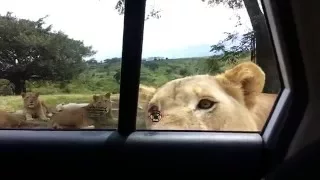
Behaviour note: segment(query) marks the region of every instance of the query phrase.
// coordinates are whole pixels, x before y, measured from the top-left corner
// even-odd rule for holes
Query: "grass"
[[[78,76],[66,83],[46,81],[27,81],[27,91],[39,92],[41,100],[44,100],[49,107],[54,107],[58,104],[63,103],[89,103],[93,94],[104,94],[107,92],[111,92],[115,94],[119,93],[120,86],[114,76],[120,68],[121,61],[111,61],[107,63],[90,64],[87,69]],[[180,59],[175,59],[156,61],[146,61],[142,62],[141,68],[140,83],[149,86],[159,87],[165,83],[171,80],[187,76],[199,74],[204,74],[208,73],[207,58],[184,58]],[[22,109],[22,96],[0,96],[0,110],[4,110],[8,112],[13,112]],[[223,61],[215,59],[211,59],[215,61],[216,67],[211,67],[217,71],[209,74],[213,75],[216,73],[221,72],[239,63],[250,60],[250,56],[244,53],[244,56],[236,62],[231,63],[227,61]],[[116,102],[114,106],[119,105]],[[112,97],[116,98],[117,94]]]
[[[46,104],[50,107],[54,107],[58,104],[63,103],[88,103],[90,102],[92,98],[92,94],[57,94],[55,95],[40,95],[40,99],[45,101]],[[0,96],[0,110],[4,110],[8,112],[14,112],[14,111],[22,109],[23,105],[22,98],[21,96]]]
[[[48,106],[50,107],[54,107],[58,104],[63,103],[89,103],[92,99],[92,94],[59,94],[55,95],[40,95],[40,99],[45,101]],[[3,110],[9,112],[14,112],[18,110],[21,110],[23,105],[22,98],[21,96],[0,96],[0,110]],[[140,129],[145,129],[144,118],[143,114],[141,111],[138,113],[137,120],[137,128]],[[113,128],[117,125],[118,117],[118,112],[117,110],[113,110],[113,115],[114,119],[112,123],[112,128]],[[112,107],[116,107],[118,106],[119,94],[113,94],[110,98],[115,102]]]
[[[27,91],[38,92],[43,95],[68,94],[92,94],[96,93],[99,94],[108,92],[119,93],[120,88],[119,81],[119,75],[121,67],[121,60],[109,60],[105,62],[94,64],[88,64],[84,71],[72,79],[65,82],[38,80],[32,80],[26,81]],[[143,61],[141,65],[140,83],[149,86],[159,87],[169,81],[187,76],[199,74],[205,74],[209,73],[213,75],[217,73],[222,72],[229,67],[234,65],[234,62],[229,62],[228,60],[224,60],[213,58],[199,57],[197,58],[186,58],[150,61]],[[235,63],[237,63],[249,60],[249,56],[245,54]],[[209,61],[213,63],[208,66]]]

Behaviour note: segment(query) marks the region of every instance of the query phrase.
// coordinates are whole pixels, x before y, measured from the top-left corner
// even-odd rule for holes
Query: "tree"
[[[206,2],[210,5],[217,5],[221,4],[226,6],[232,9],[237,10],[242,8],[245,6],[247,11],[253,28],[253,32],[255,36],[256,42],[256,61],[259,66],[265,71],[266,77],[266,81],[265,85],[264,92],[275,93],[273,92],[278,92],[281,87],[280,83],[280,79],[279,73],[277,70],[277,64],[271,41],[268,30],[266,21],[264,16],[262,12],[259,7],[258,0],[201,0],[202,2]],[[119,14],[123,14],[124,10],[124,0],[119,0],[115,8],[118,10]],[[160,18],[160,11],[152,9],[148,16],[151,17]],[[237,25],[241,24],[240,20],[240,16],[236,16],[238,17],[238,23]]]
[[[256,62],[264,71],[266,75],[266,81],[265,85],[264,92],[271,93],[276,93],[281,89],[279,72],[277,70],[277,63],[273,49],[271,38],[269,34],[266,20],[259,6],[258,1],[259,0],[203,0],[201,1],[206,2],[210,5],[215,5],[222,4],[227,6],[235,10],[245,7],[247,11],[252,25],[253,31],[256,41]]]
[[[147,61],[143,63],[145,67],[149,68],[150,70],[154,71],[159,68],[159,64],[157,62],[151,61]]]
[[[119,84],[120,84],[121,76],[121,70],[119,69],[117,69],[116,72],[113,77],[115,81]]]
[[[19,94],[23,91],[26,92],[25,81],[34,78],[45,80],[52,80],[57,81],[70,79],[82,71],[85,66],[83,57],[88,57],[94,55],[96,52],[92,50],[92,46],[85,46],[82,41],[71,39],[62,32],[51,32],[52,26],[44,27],[46,16],[35,21],[24,19],[19,19],[9,12],[4,16],[0,16],[0,78],[9,79],[15,86],[15,94]]]
[[[96,59],[92,58],[86,61],[86,62],[91,65],[97,65],[98,63],[98,61]]]
[[[188,69],[184,68],[183,68],[179,70],[179,74],[182,76],[186,76],[191,74]]]
[[[234,61],[240,59],[244,53],[250,52],[252,49],[252,41],[254,37],[254,33],[255,32],[251,31],[250,32],[240,35],[240,34],[236,32],[234,33],[230,33],[226,32],[227,36],[225,39],[219,42],[215,45],[212,45],[211,48],[210,52],[214,52],[215,54],[222,53],[222,55],[214,58],[224,61]],[[232,45],[231,47],[225,47],[229,44],[233,44]],[[234,43],[239,41],[239,44]]]
[[[106,63],[105,64],[103,67],[103,68],[106,72],[109,77],[110,73],[110,64]]]
[[[152,8],[151,6],[151,11],[146,14],[146,16],[145,20],[147,20],[151,18],[154,18],[159,19],[161,16],[160,12],[162,11],[160,10],[156,10],[154,6]],[[118,0],[117,4],[115,5],[115,9],[118,11],[119,15],[123,15],[124,14],[125,4],[125,0]]]

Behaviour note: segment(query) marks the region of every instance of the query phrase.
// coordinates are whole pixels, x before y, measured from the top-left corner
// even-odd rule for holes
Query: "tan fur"
[[[20,123],[22,120],[17,119],[12,116],[7,112],[0,110],[0,128],[10,128],[17,127],[21,124]]]
[[[22,93],[21,95],[23,99],[23,103],[24,107],[23,108],[23,112],[25,116],[27,121],[34,120],[34,118],[38,118],[41,120],[47,121],[51,119],[47,117],[47,115],[49,116],[53,115],[49,112],[49,110],[45,103],[39,99],[39,93],[32,92],[28,92],[26,93]]]
[[[84,107],[88,105],[90,103],[69,103],[67,104],[61,103],[57,105],[56,106],[56,110],[57,112],[61,111],[65,109],[71,109],[75,108]]]
[[[79,129],[93,124],[93,123],[90,119],[86,117],[86,114],[85,109],[81,108],[76,108],[72,109],[67,109],[63,110],[60,112],[55,114],[51,119],[53,123],[53,128],[58,129],[64,129],[68,128],[75,129]]]
[[[271,94],[261,93],[256,99],[256,103],[257,105],[252,108],[252,112],[256,115],[256,118],[255,118],[257,126],[259,130],[262,130],[270,114],[274,104],[277,97],[277,95],[275,94]]]
[[[106,93],[105,95],[93,96],[93,102],[91,102],[88,106],[84,107],[83,107],[86,111],[87,114],[86,115],[87,117],[93,120],[95,129],[96,128],[106,128],[113,120],[112,112],[112,108],[111,93]]]
[[[156,90],[157,89],[153,87],[149,87],[145,85],[141,84],[139,86],[139,100],[142,101],[146,101],[150,99],[155,92]]]
[[[64,109],[60,112],[56,114],[52,117],[53,127],[59,129],[70,128],[74,128],[78,129],[83,128],[92,128],[91,124],[97,126],[96,123],[95,119],[90,116],[91,110],[94,109],[100,110],[107,113],[111,113],[112,104],[110,99],[111,93],[106,93],[108,94],[98,96],[94,95],[93,97],[93,101],[86,106],[84,107],[76,107],[68,109]]]
[[[25,121],[25,116],[22,114],[10,113],[0,110],[0,128],[30,128],[39,126],[39,123],[29,122],[31,121]]]
[[[152,94],[145,111],[146,118],[145,118],[147,129],[189,130],[209,130],[232,131],[259,131],[263,126],[274,103],[276,95],[268,95],[262,93],[265,81],[265,75],[261,68],[251,62],[244,62],[228,70],[221,74],[215,76],[205,75],[198,75],[172,80],[156,90],[140,89],[145,94]],[[148,117],[153,107],[157,108],[162,113],[162,117],[158,122],[154,122]],[[203,108],[207,104],[202,102],[212,102],[213,106],[207,109]],[[201,99],[201,108],[198,106]]]

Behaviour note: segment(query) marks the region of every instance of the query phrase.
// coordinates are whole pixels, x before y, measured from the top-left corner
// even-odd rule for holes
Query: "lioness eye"
[[[199,109],[209,109],[216,103],[212,101],[207,99],[203,99],[201,100],[200,100],[197,106]]]

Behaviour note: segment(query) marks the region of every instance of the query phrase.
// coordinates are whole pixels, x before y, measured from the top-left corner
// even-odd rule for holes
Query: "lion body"
[[[10,128],[19,127],[20,124],[23,119],[22,118],[20,119],[16,118],[9,113],[4,111],[0,110],[0,128]]]
[[[24,115],[20,113],[11,113],[0,110],[0,128],[32,128],[41,126],[42,124],[38,122],[30,121],[26,121]]]
[[[256,116],[255,121],[259,130],[262,130],[270,114],[274,104],[277,97],[277,96],[278,95],[274,94],[261,93],[256,99],[256,103],[257,105],[253,107],[251,112]]]
[[[148,94],[149,99],[145,107],[145,121],[148,129],[181,130],[207,130],[230,131],[260,131],[262,128],[272,108],[277,95],[273,94],[266,94],[262,93],[265,81],[265,75],[261,68],[255,64],[250,62],[246,62],[238,65],[233,68],[215,76],[207,75],[196,75],[178,79],[168,82],[161,87],[155,90],[154,89],[140,88],[143,94]],[[156,109],[160,114],[160,120],[149,119],[153,109]]]
[[[63,110],[66,109],[75,109],[87,106],[89,103],[70,103],[66,104],[62,103],[60,105],[59,103],[56,107],[56,111],[58,111],[58,112]]]
[[[36,118],[40,118],[38,119],[46,121],[50,120],[50,118],[46,116],[52,116],[52,114],[49,110],[45,103],[39,99],[39,93],[29,92],[25,93],[22,93],[23,103],[23,113],[25,116],[27,121],[33,120]]]
[[[86,106],[67,108],[56,114],[52,117],[53,127],[56,128],[93,128],[91,127],[99,128],[107,126],[107,123],[113,118],[111,112],[112,108],[112,104],[110,98],[111,94],[107,93],[106,95],[95,96],[95,94],[93,97],[93,101],[87,105]]]
[[[69,128],[78,129],[92,125],[94,123],[90,120],[92,119],[87,118],[85,109],[83,108],[75,108],[71,109],[65,109],[60,112],[55,114],[51,119],[53,123],[53,127],[57,129],[62,129]]]

